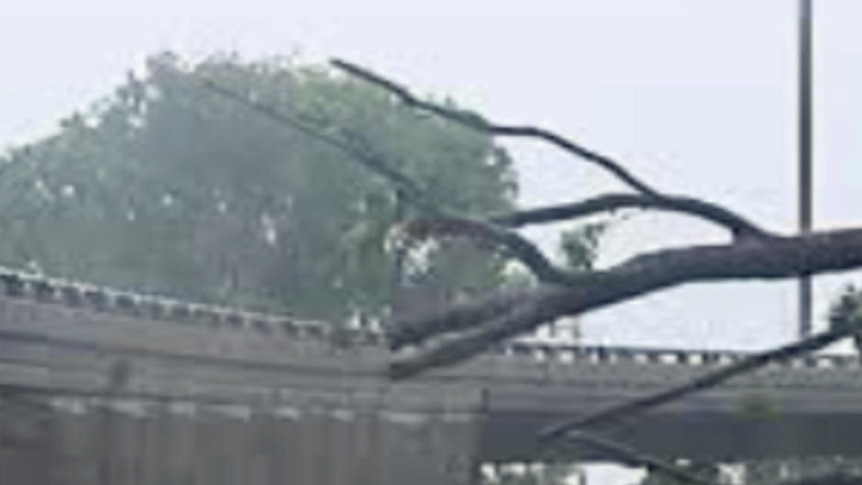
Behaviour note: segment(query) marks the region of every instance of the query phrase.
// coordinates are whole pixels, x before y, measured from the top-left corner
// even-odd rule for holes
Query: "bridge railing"
[[[531,359],[538,362],[577,363],[612,363],[629,362],[641,364],[647,364],[704,367],[720,366],[735,362],[751,355],[751,352],[663,348],[637,348],[617,346],[598,346],[524,342],[509,342],[496,347],[491,351],[495,355]],[[775,364],[771,367],[800,368],[860,368],[860,357],[849,354],[815,354]]]
[[[256,312],[214,305],[193,303],[157,296],[142,294],[24,273],[0,267],[0,295],[75,308],[83,308],[105,313],[112,313],[131,317],[218,328],[244,329],[265,334],[286,336],[292,339],[326,341],[344,345],[385,346],[386,335],[382,332],[368,329],[341,328],[319,321],[297,320],[288,315]],[[596,346],[562,343],[517,340],[502,344],[491,350],[493,355],[529,359],[539,362],[615,363],[619,362],[700,367],[718,366],[737,361],[752,352],[662,348],[637,348],[614,346]],[[860,358],[854,355],[816,354],[773,365],[790,368],[860,368]]]

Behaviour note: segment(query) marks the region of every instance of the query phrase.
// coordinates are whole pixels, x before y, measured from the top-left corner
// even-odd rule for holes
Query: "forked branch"
[[[475,239],[504,248],[509,256],[521,262],[542,282],[556,284],[570,284],[574,277],[566,271],[557,267],[529,240],[515,232],[489,222],[480,221],[459,215],[455,210],[441,205],[408,176],[396,168],[396,164],[365,146],[361,146],[354,140],[328,133],[301,118],[283,113],[265,104],[253,100],[239,93],[210,81],[205,81],[203,86],[214,93],[237,102],[279,124],[299,131],[341,152],[383,178],[397,188],[407,201],[448,224],[414,224],[410,232],[419,235],[421,225],[423,237],[430,237],[436,229],[453,236],[457,232],[464,236],[467,232]]]
[[[410,239],[425,239],[433,237],[437,238],[454,236],[464,237],[494,246],[505,250],[507,254],[525,265],[539,281],[549,284],[569,285],[576,284],[578,277],[574,274],[556,266],[532,243],[525,238],[514,232],[494,224],[474,219],[462,218],[448,218],[443,217],[432,219],[417,219],[404,224],[403,229]]]
[[[636,191],[646,195],[658,195],[659,192],[624,168],[619,162],[548,130],[531,126],[519,126],[496,124],[490,122],[478,115],[448,108],[435,103],[425,101],[414,95],[406,88],[367,69],[341,59],[333,59],[333,65],[351,75],[389,91],[406,105],[434,114],[442,118],[476,130],[499,136],[518,137],[538,139],[556,146],[571,154],[596,164],[609,172]]]
[[[566,204],[554,205],[519,211],[492,217],[491,221],[500,225],[514,228],[570,220],[623,209],[654,209],[679,213],[701,218],[727,229],[735,236],[742,236],[762,238],[774,236],[747,219],[723,207],[695,198],[672,196],[646,196],[638,194],[620,194],[602,195],[581,201]]]
[[[539,127],[496,124],[474,113],[469,113],[424,100],[414,95],[405,87],[365,68],[343,60],[335,59],[332,64],[347,73],[390,92],[406,105],[435,115],[439,117],[491,135],[537,139],[550,143],[575,156],[596,164],[609,172],[641,195],[611,195],[587,201],[583,207],[568,206],[569,219],[576,217],[579,211],[600,212],[626,207],[654,208],[682,212],[719,224],[731,230],[734,236],[763,237],[769,234],[730,210],[704,201],[665,195],[635,176],[619,162],[553,132]]]
[[[588,205],[578,209],[592,212],[605,211],[625,207],[655,208],[688,213],[727,227],[737,236],[763,237],[768,233],[728,209],[704,201],[665,195],[634,175],[619,162],[551,131],[539,127],[496,124],[474,113],[469,113],[424,100],[414,95],[405,87],[365,68],[343,60],[335,59],[332,64],[347,73],[390,92],[406,105],[433,114],[442,118],[491,135],[537,139],[550,143],[575,156],[594,163],[612,174],[642,196],[636,196],[612,195],[588,201]],[[578,211],[572,210],[568,218],[576,217]]]
[[[476,355],[498,342],[533,329],[560,316],[576,315],[686,283],[713,281],[792,278],[805,273],[816,274],[862,267],[862,228],[856,228],[761,240],[745,240],[731,244],[696,246],[659,251],[639,256],[610,269],[584,274],[575,285],[564,287],[544,285],[513,298],[511,294],[502,294],[496,299],[492,297],[480,303],[456,306],[412,323],[413,327],[399,335],[399,345],[421,341],[451,330],[471,328],[464,336],[428,349],[393,363],[390,371],[394,378],[406,378],[436,367],[454,364]]]

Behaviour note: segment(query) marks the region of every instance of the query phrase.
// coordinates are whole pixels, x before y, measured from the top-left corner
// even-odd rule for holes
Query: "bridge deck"
[[[0,276],[5,292],[0,298],[0,386],[26,386],[31,393],[60,394],[59,411],[138,403],[135,413],[147,413],[159,406],[176,407],[177,403],[195,403],[193,409],[232,409],[235,416],[311,416],[333,429],[367,412],[402,427],[431,422],[479,423],[478,452],[485,461],[533,460],[545,455],[534,445],[536,432],[561,419],[580,416],[677,384],[745,355],[740,353],[570,347],[515,343],[459,367],[435,372],[414,381],[392,384],[380,376],[388,357],[379,336],[371,334],[329,335],[324,327],[292,321],[287,317],[251,314],[96,290]],[[862,370],[856,357],[817,356],[771,367],[741,378],[721,388],[674,402],[633,422],[615,425],[602,431],[654,454],[675,457],[732,459],[839,453],[862,454],[862,433],[849,432],[862,424]],[[562,455],[587,460],[606,458],[572,444]]]

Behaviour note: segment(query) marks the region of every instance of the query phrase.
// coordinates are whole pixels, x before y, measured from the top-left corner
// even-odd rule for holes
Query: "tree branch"
[[[501,136],[531,138],[547,142],[569,153],[598,165],[638,192],[651,196],[660,196],[659,192],[624,168],[621,164],[609,157],[587,148],[549,130],[531,126],[517,126],[494,124],[475,114],[452,109],[433,103],[422,100],[414,95],[406,88],[367,69],[343,60],[334,59],[331,64],[347,73],[390,92],[406,105],[431,113],[445,119],[479,131]]]
[[[576,284],[578,276],[560,268],[551,263],[535,245],[521,235],[490,223],[474,219],[448,217],[432,219],[418,219],[409,221],[403,225],[403,229],[411,239],[424,239],[432,237],[441,237],[454,236],[465,237],[504,248],[510,256],[524,264],[540,282],[550,284],[569,285]]]
[[[259,103],[220,85],[206,79],[202,85],[211,91],[229,99],[236,101],[278,123],[293,128],[338,150],[390,182],[413,204],[440,219],[440,224],[416,223],[414,232],[418,232],[419,227],[425,227],[425,237],[430,236],[435,228],[442,231],[444,227],[460,228],[461,232],[469,231],[475,238],[492,242],[507,249],[510,256],[520,261],[542,282],[556,284],[571,284],[574,280],[571,274],[553,265],[533,243],[516,233],[490,223],[461,217],[452,210],[439,205],[408,176],[397,169],[382,156],[376,154],[367,146],[360,147],[340,137],[327,134],[309,123],[282,113],[265,104]]]
[[[573,203],[549,206],[515,212],[489,218],[493,223],[509,227],[519,227],[568,220],[616,210],[633,208],[662,210],[681,213],[701,218],[730,230],[734,236],[762,237],[773,237],[775,236],[739,215],[723,207],[694,198],[659,195],[660,196],[645,196],[637,194],[608,194]]]
[[[510,293],[486,299],[482,303],[457,306],[415,322],[409,331],[402,331],[398,342],[420,341],[438,333],[470,327],[479,327],[461,338],[433,347],[414,356],[394,361],[390,369],[393,378],[405,378],[438,366],[449,365],[462,361],[505,339],[533,329],[545,322],[564,315],[576,315],[686,283],[746,279],[773,279],[792,278],[804,273],[815,274],[852,269],[862,267],[862,228],[811,233],[799,236],[752,240],[744,239],[731,244],[697,246],[659,251],[639,256],[612,268],[583,275],[570,287],[543,285],[524,294],[520,300],[513,301]],[[489,317],[490,321],[477,320],[472,317]]]
[[[568,218],[627,207],[653,208],[681,212],[700,217],[728,228],[735,236],[766,237],[767,232],[728,209],[701,200],[665,195],[638,178],[623,167],[621,163],[548,130],[531,126],[513,126],[492,123],[479,115],[450,108],[421,99],[411,93],[407,88],[365,68],[343,60],[335,59],[331,63],[336,67],[355,77],[388,91],[406,105],[485,133],[501,136],[535,138],[552,144],[571,154],[596,164],[608,171],[641,195],[614,194],[585,201],[581,208],[575,205],[561,206],[558,210],[549,212],[550,208],[543,209],[541,214],[521,213],[521,218],[532,216],[547,218],[554,212],[557,218],[561,213],[569,213],[563,218]]]
[[[555,425],[540,433],[538,439],[543,442],[550,442],[564,437],[569,433],[583,428],[599,426],[604,424],[617,423],[621,420],[633,418],[647,411],[680,398],[715,387],[731,379],[766,366],[771,363],[785,361],[797,356],[819,350],[858,331],[858,323],[820,333],[797,342],[764,352],[758,353],[684,383],[659,392],[623,403],[580,418]]]
[[[546,285],[537,289],[506,289],[455,304],[441,310],[422,314],[408,316],[400,319],[388,330],[387,339],[391,350],[398,350],[405,347],[418,344],[435,335],[467,329],[508,312],[518,304],[536,296],[536,292],[556,288],[554,285]]]

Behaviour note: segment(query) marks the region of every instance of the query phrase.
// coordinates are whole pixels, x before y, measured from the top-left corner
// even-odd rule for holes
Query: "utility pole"
[[[812,227],[812,181],[813,135],[812,131],[813,121],[813,81],[812,77],[813,65],[813,11],[812,0],[799,0],[798,8],[799,18],[798,47],[799,51],[798,80],[798,117],[799,199],[798,215],[799,231],[803,234],[810,232]],[[804,338],[812,334],[812,283],[810,274],[803,274],[799,281],[799,335]]]

